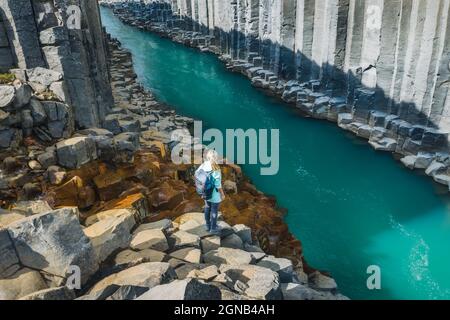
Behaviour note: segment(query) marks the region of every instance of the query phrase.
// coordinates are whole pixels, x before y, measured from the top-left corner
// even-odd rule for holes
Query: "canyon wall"
[[[374,127],[380,129],[374,134],[383,138],[373,140],[374,147],[413,156],[420,151],[448,151],[448,133],[450,129],[450,101],[449,97],[450,71],[450,27],[449,12],[450,0],[212,0],[120,1],[110,0],[101,2],[115,5],[117,11],[134,12],[133,23],[163,29],[170,30],[173,39],[175,32],[183,32],[184,43],[188,37],[191,45],[203,47],[220,55],[235,70],[243,69],[256,86],[268,88],[281,94],[286,101],[295,103],[302,110],[311,116],[337,121],[341,118],[340,125],[370,139]]]
[[[64,101],[69,107],[78,128],[99,127],[111,107],[113,102],[109,79],[106,52],[102,27],[97,2],[82,0],[71,1],[65,0],[0,0],[0,72],[9,72],[12,68],[19,79],[27,82],[26,69],[30,73],[37,68],[41,68],[55,72],[60,73],[63,80],[60,91],[65,93]],[[34,83],[33,91],[38,94],[44,92],[48,89],[45,85]],[[2,123],[2,127],[14,126],[20,124],[20,118],[18,123]]]

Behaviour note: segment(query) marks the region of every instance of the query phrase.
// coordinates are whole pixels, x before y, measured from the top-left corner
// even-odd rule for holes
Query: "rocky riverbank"
[[[417,119],[412,117],[413,111],[409,112],[410,118],[389,113],[376,105],[380,99],[378,89],[368,88],[360,84],[363,70],[356,70],[362,74],[344,75],[348,82],[348,92],[344,93],[327,87],[340,86],[338,79],[328,79],[301,81],[292,76],[282,75],[282,64],[286,69],[293,68],[292,64],[301,58],[304,65],[300,69],[312,78],[309,70],[322,68],[302,57],[297,59],[291,58],[292,54],[278,44],[258,38],[257,28],[265,26],[269,29],[276,19],[287,19],[282,28],[288,29],[293,22],[291,15],[295,15],[295,9],[283,11],[282,16],[272,16],[273,21],[261,21],[261,10],[273,10],[269,7],[243,6],[235,3],[230,6],[212,1],[202,3],[196,7],[188,5],[185,9],[177,0],[178,11],[171,4],[151,1],[142,2],[111,0],[100,1],[101,5],[111,7],[116,15],[125,23],[143,30],[155,33],[179,43],[206,52],[216,53],[230,71],[240,73],[249,78],[254,86],[293,105],[308,117],[335,122],[342,128],[369,142],[374,149],[392,153],[409,169],[423,172],[445,187],[450,188],[450,155],[448,151],[448,134],[436,128],[435,124],[425,125],[419,114]],[[220,20],[215,12],[209,15],[204,3],[219,11]],[[307,19],[314,18],[314,11],[311,7],[310,17],[306,16],[306,8],[304,22],[306,26]],[[288,61],[283,61],[283,53],[292,59]],[[260,49],[251,50],[252,42],[255,49],[260,44]],[[341,74],[343,70],[336,70],[333,74]],[[348,7],[339,9],[339,13],[344,12]],[[314,65],[307,68],[306,63]],[[278,51],[278,60],[274,57]],[[313,32],[308,29],[303,32]],[[324,77],[328,71],[324,70]],[[418,121],[409,121],[413,118]]]
[[[337,292],[336,282],[326,275],[307,267],[303,260],[300,242],[290,234],[275,200],[259,192],[245,177],[238,166],[227,164],[222,167],[224,186],[227,196],[222,206],[220,219],[221,235],[211,235],[204,230],[201,199],[197,196],[192,182],[193,166],[172,164],[169,153],[175,142],[170,139],[174,129],[188,129],[194,120],[176,114],[167,106],[159,104],[150,93],[137,83],[130,54],[122,49],[117,41],[109,39],[108,62],[115,105],[105,117],[102,128],[76,130],[57,85],[64,76],[44,68],[14,71],[3,85],[2,106],[8,113],[6,119],[12,118],[20,109],[19,115],[31,115],[30,125],[9,125],[15,133],[1,153],[0,186],[0,299],[44,300],[73,299],[87,300],[220,299],[226,300],[243,299],[346,299]]]

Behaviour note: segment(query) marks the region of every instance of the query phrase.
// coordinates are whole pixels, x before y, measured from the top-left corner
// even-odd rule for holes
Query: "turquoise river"
[[[123,24],[109,10],[102,8],[102,19],[107,31],[120,40],[124,47],[132,52],[136,72],[140,81],[160,100],[172,106],[181,114],[203,120],[203,126],[223,130],[230,128],[280,128],[280,170],[276,176],[260,176],[260,166],[243,166],[245,172],[260,190],[276,196],[281,207],[289,209],[286,221],[291,231],[302,241],[306,259],[311,266],[330,272],[336,280],[342,293],[354,299],[450,299],[450,293],[450,202],[445,190],[440,188],[429,178],[406,169],[389,154],[374,151],[367,143],[354,137],[331,123],[300,117],[293,108],[265,95],[251,86],[249,80],[240,75],[229,72],[216,56],[202,53]],[[367,287],[367,268],[373,264],[381,268],[381,290],[370,291]]]

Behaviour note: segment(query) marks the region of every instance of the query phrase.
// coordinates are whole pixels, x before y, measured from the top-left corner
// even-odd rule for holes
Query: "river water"
[[[136,72],[140,81],[160,100],[172,106],[181,114],[203,120],[204,127],[224,130],[228,128],[280,128],[280,170],[276,176],[260,176],[260,166],[243,166],[245,172],[260,190],[276,196],[280,205],[289,210],[286,220],[292,233],[302,241],[306,258],[309,264],[316,268],[329,271],[336,280],[342,293],[354,299],[450,299],[450,293],[450,205],[449,198],[445,191],[433,183],[430,178],[414,173],[400,165],[390,154],[376,152],[365,142],[354,137],[331,123],[301,117],[293,108],[265,95],[252,87],[248,79],[228,71],[214,55],[204,54],[149,33],[122,24],[109,9],[101,8],[103,23],[109,33],[120,40],[125,48],[132,52]],[[381,271],[381,290],[368,290],[366,282],[368,277],[367,268],[372,265],[379,266]]]

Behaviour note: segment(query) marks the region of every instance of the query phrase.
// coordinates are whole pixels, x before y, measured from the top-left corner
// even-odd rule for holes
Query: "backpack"
[[[195,179],[195,184],[197,193],[205,200],[207,200],[211,199],[213,192],[215,189],[215,183],[214,178],[212,174],[214,172],[207,172],[204,170],[199,168],[195,173],[194,177]]]

